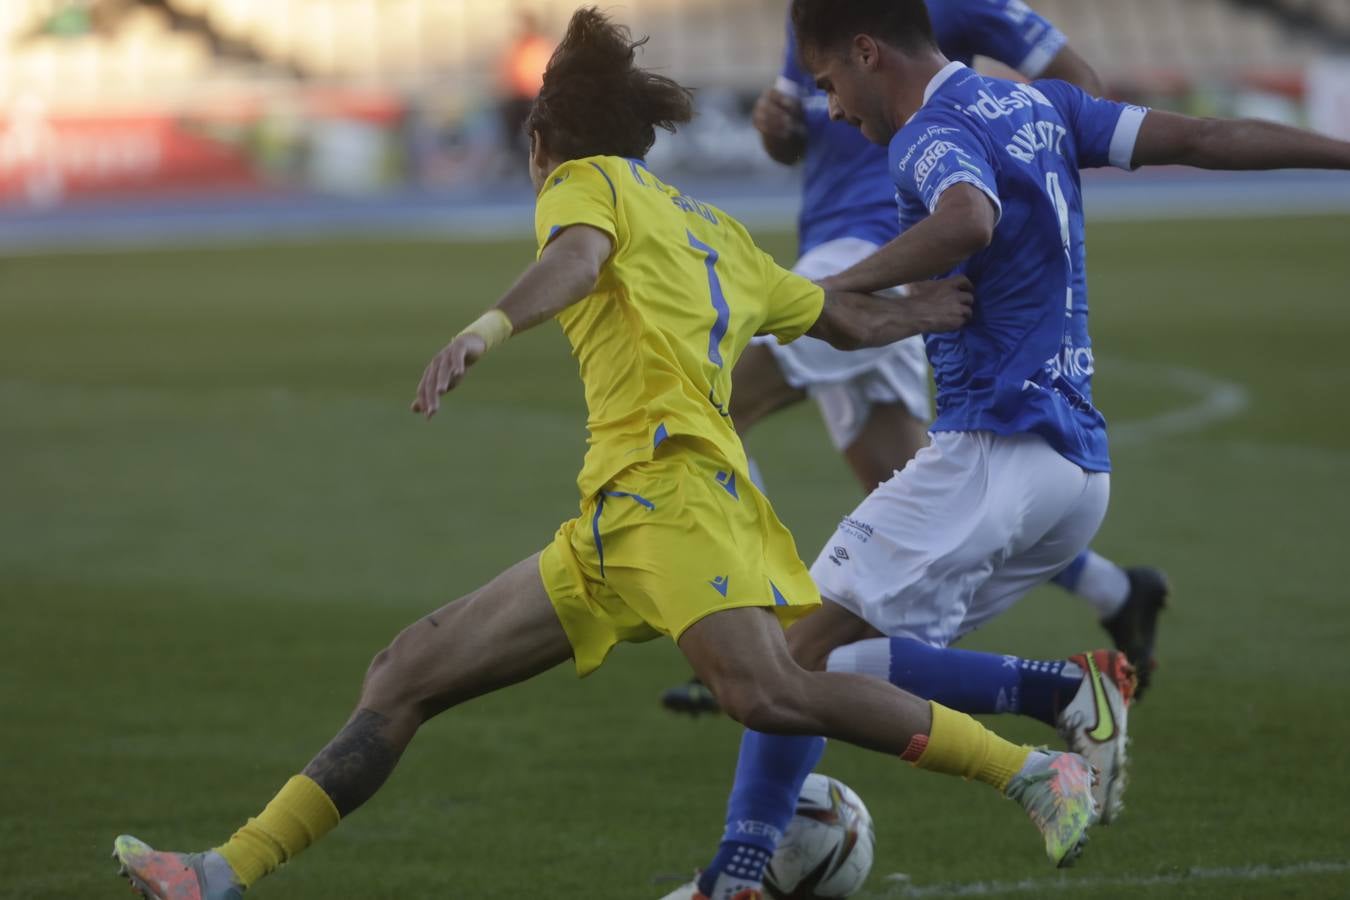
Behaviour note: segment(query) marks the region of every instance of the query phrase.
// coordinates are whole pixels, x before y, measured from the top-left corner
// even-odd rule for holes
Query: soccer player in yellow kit
[[[595,670],[616,643],[670,635],[734,719],[761,732],[829,736],[904,758],[923,768],[985,781],[1023,804],[1058,859],[1077,852],[1092,814],[1091,771],[1077,755],[1033,753],[993,735],[968,716],[925,702],[878,679],[802,670],[790,657],[781,628],[818,607],[820,599],[789,534],[747,475],[747,460],[727,414],[734,362],[756,333],[771,333],[786,342],[807,333],[845,348],[888,344],[915,333],[952,331],[970,316],[971,298],[964,282],[927,283],[902,302],[855,294],[831,294],[775,265],[734,219],[662,182],[641,163],[658,125],[672,129],[692,115],[688,91],[636,66],[630,34],[591,8],[578,11],[551,62],[529,123],[540,257],[495,306],[455,338],[426,368],[412,408],[430,419],[476,361],[512,334],[556,317],[573,348],[585,388],[590,445],[580,477],[581,515],[562,526],[551,544],[476,591],[412,623],[370,663],[356,711],[332,741],[259,813],[216,850],[191,855],[157,851],[131,836],[118,837],[114,852],[134,887],[148,897],[177,900],[235,898],[332,828],[379,790],[421,724],[454,705],[573,660],[580,676]]]

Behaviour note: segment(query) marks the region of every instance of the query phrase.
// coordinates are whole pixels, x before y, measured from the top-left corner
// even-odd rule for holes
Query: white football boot
[[[1099,774],[1093,788],[1100,824],[1107,825],[1114,821],[1123,809],[1123,798],[1127,777],[1127,719],[1136,684],[1135,670],[1124,654],[1116,651],[1098,650],[1070,657],[1070,662],[1078,666],[1084,674],[1081,684],[1071,701],[1060,713],[1056,725],[1060,735],[1072,751],[1084,757]]]

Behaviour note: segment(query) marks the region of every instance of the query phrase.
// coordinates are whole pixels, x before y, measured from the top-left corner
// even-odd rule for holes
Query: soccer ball
[[[778,900],[835,900],[852,896],[862,888],[873,865],[875,838],[871,816],[859,796],[841,781],[813,772],[806,780],[799,795],[795,814],[766,871],[764,884],[767,895]]]

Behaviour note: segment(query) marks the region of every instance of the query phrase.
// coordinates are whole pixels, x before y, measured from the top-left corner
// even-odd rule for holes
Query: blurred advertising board
[[[313,91],[213,102],[192,110],[174,109],[51,111],[37,97],[24,98],[0,113],[0,205],[49,206],[86,199],[151,199],[168,195],[305,189],[336,192],[377,190],[401,181],[405,174],[402,126],[405,105],[396,97],[359,92]]]
[[[209,187],[224,189],[256,188],[260,183],[243,149],[195,132],[173,116],[157,113],[102,115],[47,115],[38,103],[21,103],[0,121],[0,200],[38,206],[55,205],[69,198],[151,194]]]

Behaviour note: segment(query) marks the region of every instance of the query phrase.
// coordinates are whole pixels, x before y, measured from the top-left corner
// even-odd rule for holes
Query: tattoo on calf
[[[381,787],[398,762],[402,749],[391,743],[384,733],[390,719],[369,709],[358,709],[347,724],[306,767],[303,774],[315,781],[332,800],[340,815],[345,817],[369,799]]]

